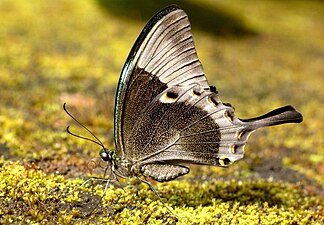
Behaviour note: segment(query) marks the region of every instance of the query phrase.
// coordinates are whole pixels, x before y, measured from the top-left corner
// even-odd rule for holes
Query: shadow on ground
[[[152,1],[146,0],[137,0],[139,1],[127,0],[112,1],[102,0],[97,0],[98,4],[106,11],[122,18],[133,19],[139,19],[146,21],[153,16],[156,12],[165,7],[172,4],[175,4],[179,6],[187,12],[192,23],[193,27],[208,33],[219,36],[227,36],[244,37],[258,34],[258,33],[244,23],[244,19],[239,16],[241,15],[235,15],[233,12],[227,11],[223,8],[211,8],[206,5],[198,4],[199,3],[177,0]]]

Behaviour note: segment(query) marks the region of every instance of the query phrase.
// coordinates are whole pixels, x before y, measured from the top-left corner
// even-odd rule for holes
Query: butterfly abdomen
[[[144,165],[141,167],[141,171],[144,176],[150,177],[155,180],[161,182],[169,181],[175,179],[180,176],[187,174],[190,170],[187,167],[179,165],[161,164],[147,164],[149,165]]]

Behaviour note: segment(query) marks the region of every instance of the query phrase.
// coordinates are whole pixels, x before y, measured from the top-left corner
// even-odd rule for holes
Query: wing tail
[[[248,125],[247,128],[251,130],[254,130],[263,127],[271,126],[288,123],[299,123],[303,121],[303,116],[293,107],[289,105],[288,105],[271,111],[261,116],[253,118],[247,119],[240,119],[240,120]]]

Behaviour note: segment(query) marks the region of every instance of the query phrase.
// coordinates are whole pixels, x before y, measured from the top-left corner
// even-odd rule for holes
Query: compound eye
[[[109,153],[106,149],[102,149],[100,152],[100,157],[101,157],[103,161],[110,161],[112,158],[110,152]]]

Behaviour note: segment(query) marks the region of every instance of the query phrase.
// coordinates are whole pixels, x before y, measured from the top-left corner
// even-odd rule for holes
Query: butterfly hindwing
[[[236,137],[237,129],[225,115],[231,108],[222,104],[218,99],[215,93],[201,89],[200,86],[194,84],[187,86],[176,86],[170,87],[156,96],[147,108],[138,117],[129,137],[125,142],[125,151],[134,164],[141,165],[160,162],[172,164],[189,163],[217,165],[222,165],[218,162],[220,158],[229,158],[232,162],[243,157],[242,153],[236,149],[236,153],[232,151],[232,144],[243,145],[245,142],[238,141]],[[227,140],[223,140],[226,135]]]

